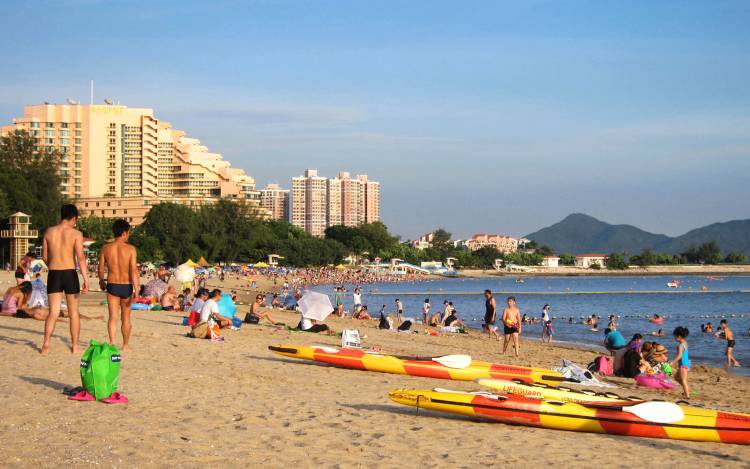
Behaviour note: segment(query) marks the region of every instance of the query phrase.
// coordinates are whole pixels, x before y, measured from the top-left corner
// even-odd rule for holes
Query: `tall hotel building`
[[[326,227],[338,225],[355,226],[364,223],[371,223],[380,219],[380,186],[378,182],[370,181],[366,175],[360,175],[353,179],[348,172],[341,172],[334,178],[328,179],[318,175],[316,170],[308,169],[303,176],[292,178],[291,213],[291,222],[314,236],[323,236]]]
[[[198,139],[188,137],[183,131],[173,129],[170,124],[156,118],[151,108],[130,108],[120,105],[82,105],[71,101],[67,104],[48,104],[25,106],[23,117],[14,119],[12,125],[0,127],[0,134],[6,134],[15,130],[27,130],[37,141],[38,145],[59,151],[62,156],[60,170],[63,194],[77,203],[83,215],[124,218],[136,224],[140,223],[152,205],[162,202],[174,202],[194,206],[215,202],[220,198],[239,199],[259,208],[261,194],[255,190],[255,181],[242,170],[233,168],[219,154],[210,152]]]
[[[277,184],[268,184],[265,188],[260,190],[260,201],[261,207],[265,209],[269,212],[271,219],[289,221],[290,191],[287,189],[283,189]]]

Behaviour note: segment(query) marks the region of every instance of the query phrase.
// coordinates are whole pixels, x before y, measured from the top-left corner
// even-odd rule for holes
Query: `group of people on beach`
[[[83,248],[83,234],[75,228],[79,214],[75,205],[66,204],[61,207],[60,223],[46,230],[42,242],[42,258],[48,269],[46,291],[47,307],[27,307],[33,290],[32,282],[26,279],[29,262],[25,260],[16,272],[16,278],[20,280],[16,286],[9,289],[4,296],[1,315],[27,317],[45,321],[44,336],[40,351],[43,356],[50,352],[51,338],[58,320],[63,316],[69,320],[71,353],[79,353],[80,318],[95,319],[81,315],[79,311],[79,295],[89,293],[89,275],[87,262]],[[122,318],[123,350],[128,351],[131,328],[130,315],[130,302],[137,291],[139,281],[135,248],[128,243],[130,225],[124,220],[116,220],[113,225],[114,239],[102,248],[98,271],[101,288],[107,291],[109,318],[107,328],[110,342],[114,344],[118,315]],[[106,265],[108,273],[106,280],[103,273]],[[33,254],[27,257],[33,260]],[[79,270],[83,284],[79,279]]]

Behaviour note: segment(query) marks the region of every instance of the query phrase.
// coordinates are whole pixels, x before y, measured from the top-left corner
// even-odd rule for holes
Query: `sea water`
[[[460,317],[471,327],[480,329],[485,311],[483,291],[488,288],[495,296],[498,307],[498,326],[507,296],[515,296],[522,314],[540,318],[542,306],[549,303],[556,333],[553,340],[593,345],[601,345],[609,314],[618,315],[618,329],[627,339],[640,332],[646,340],[654,340],[666,345],[672,357],[677,346],[671,334],[676,326],[685,326],[691,331],[688,341],[693,362],[724,367],[726,342],[701,332],[700,325],[710,322],[718,332],[720,319],[727,318],[736,338],[735,357],[747,367],[732,370],[750,377],[750,338],[746,335],[750,327],[750,276],[705,277],[707,276],[648,276],[538,277],[454,278],[418,282],[363,285],[363,300],[372,316],[376,316],[382,305],[386,305],[387,311],[395,316],[395,299],[399,298],[404,306],[405,316],[421,320],[422,305],[425,298],[429,298],[433,313],[443,309],[443,300],[452,301]],[[541,324],[524,325],[522,336],[540,338]],[[599,331],[595,332],[581,322],[593,313],[599,316]],[[666,318],[662,325],[652,324],[648,320],[654,313]],[[668,288],[667,283],[673,280],[680,281],[680,288]],[[317,291],[331,293],[331,287],[315,287]],[[662,328],[664,337],[655,337],[650,334]],[[351,311],[351,296],[344,308]],[[356,285],[346,285],[347,291],[352,292]]]

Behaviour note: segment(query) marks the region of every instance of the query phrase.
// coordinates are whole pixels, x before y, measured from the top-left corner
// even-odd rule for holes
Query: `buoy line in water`
[[[546,295],[601,295],[614,294],[618,295],[639,294],[667,294],[671,295],[688,294],[717,294],[740,293],[750,293],[750,290],[700,290],[670,291],[648,290],[643,291],[629,290],[622,290],[620,291],[587,291],[545,292],[499,291],[493,291],[493,295],[535,295],[539,296]],[[441,290],[437,291],[409,292],[394,292],[372,291],[366,292],[370,295],[377,296],[407,296],[452,295],[483,295],[483,291],[477,292]]]

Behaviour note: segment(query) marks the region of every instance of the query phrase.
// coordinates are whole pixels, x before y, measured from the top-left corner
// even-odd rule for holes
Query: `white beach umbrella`
[[[298,303],[303,317],[320,321],[324,321],[333,311],[333,307],[328,296],[324,294],[310,291],[305,294],[299,301]]]
[[[196,275],[195,268],[187,264],[183,264],[174,269],[173,275],[176,280],[181,283],[188,283],[193,281]]]

